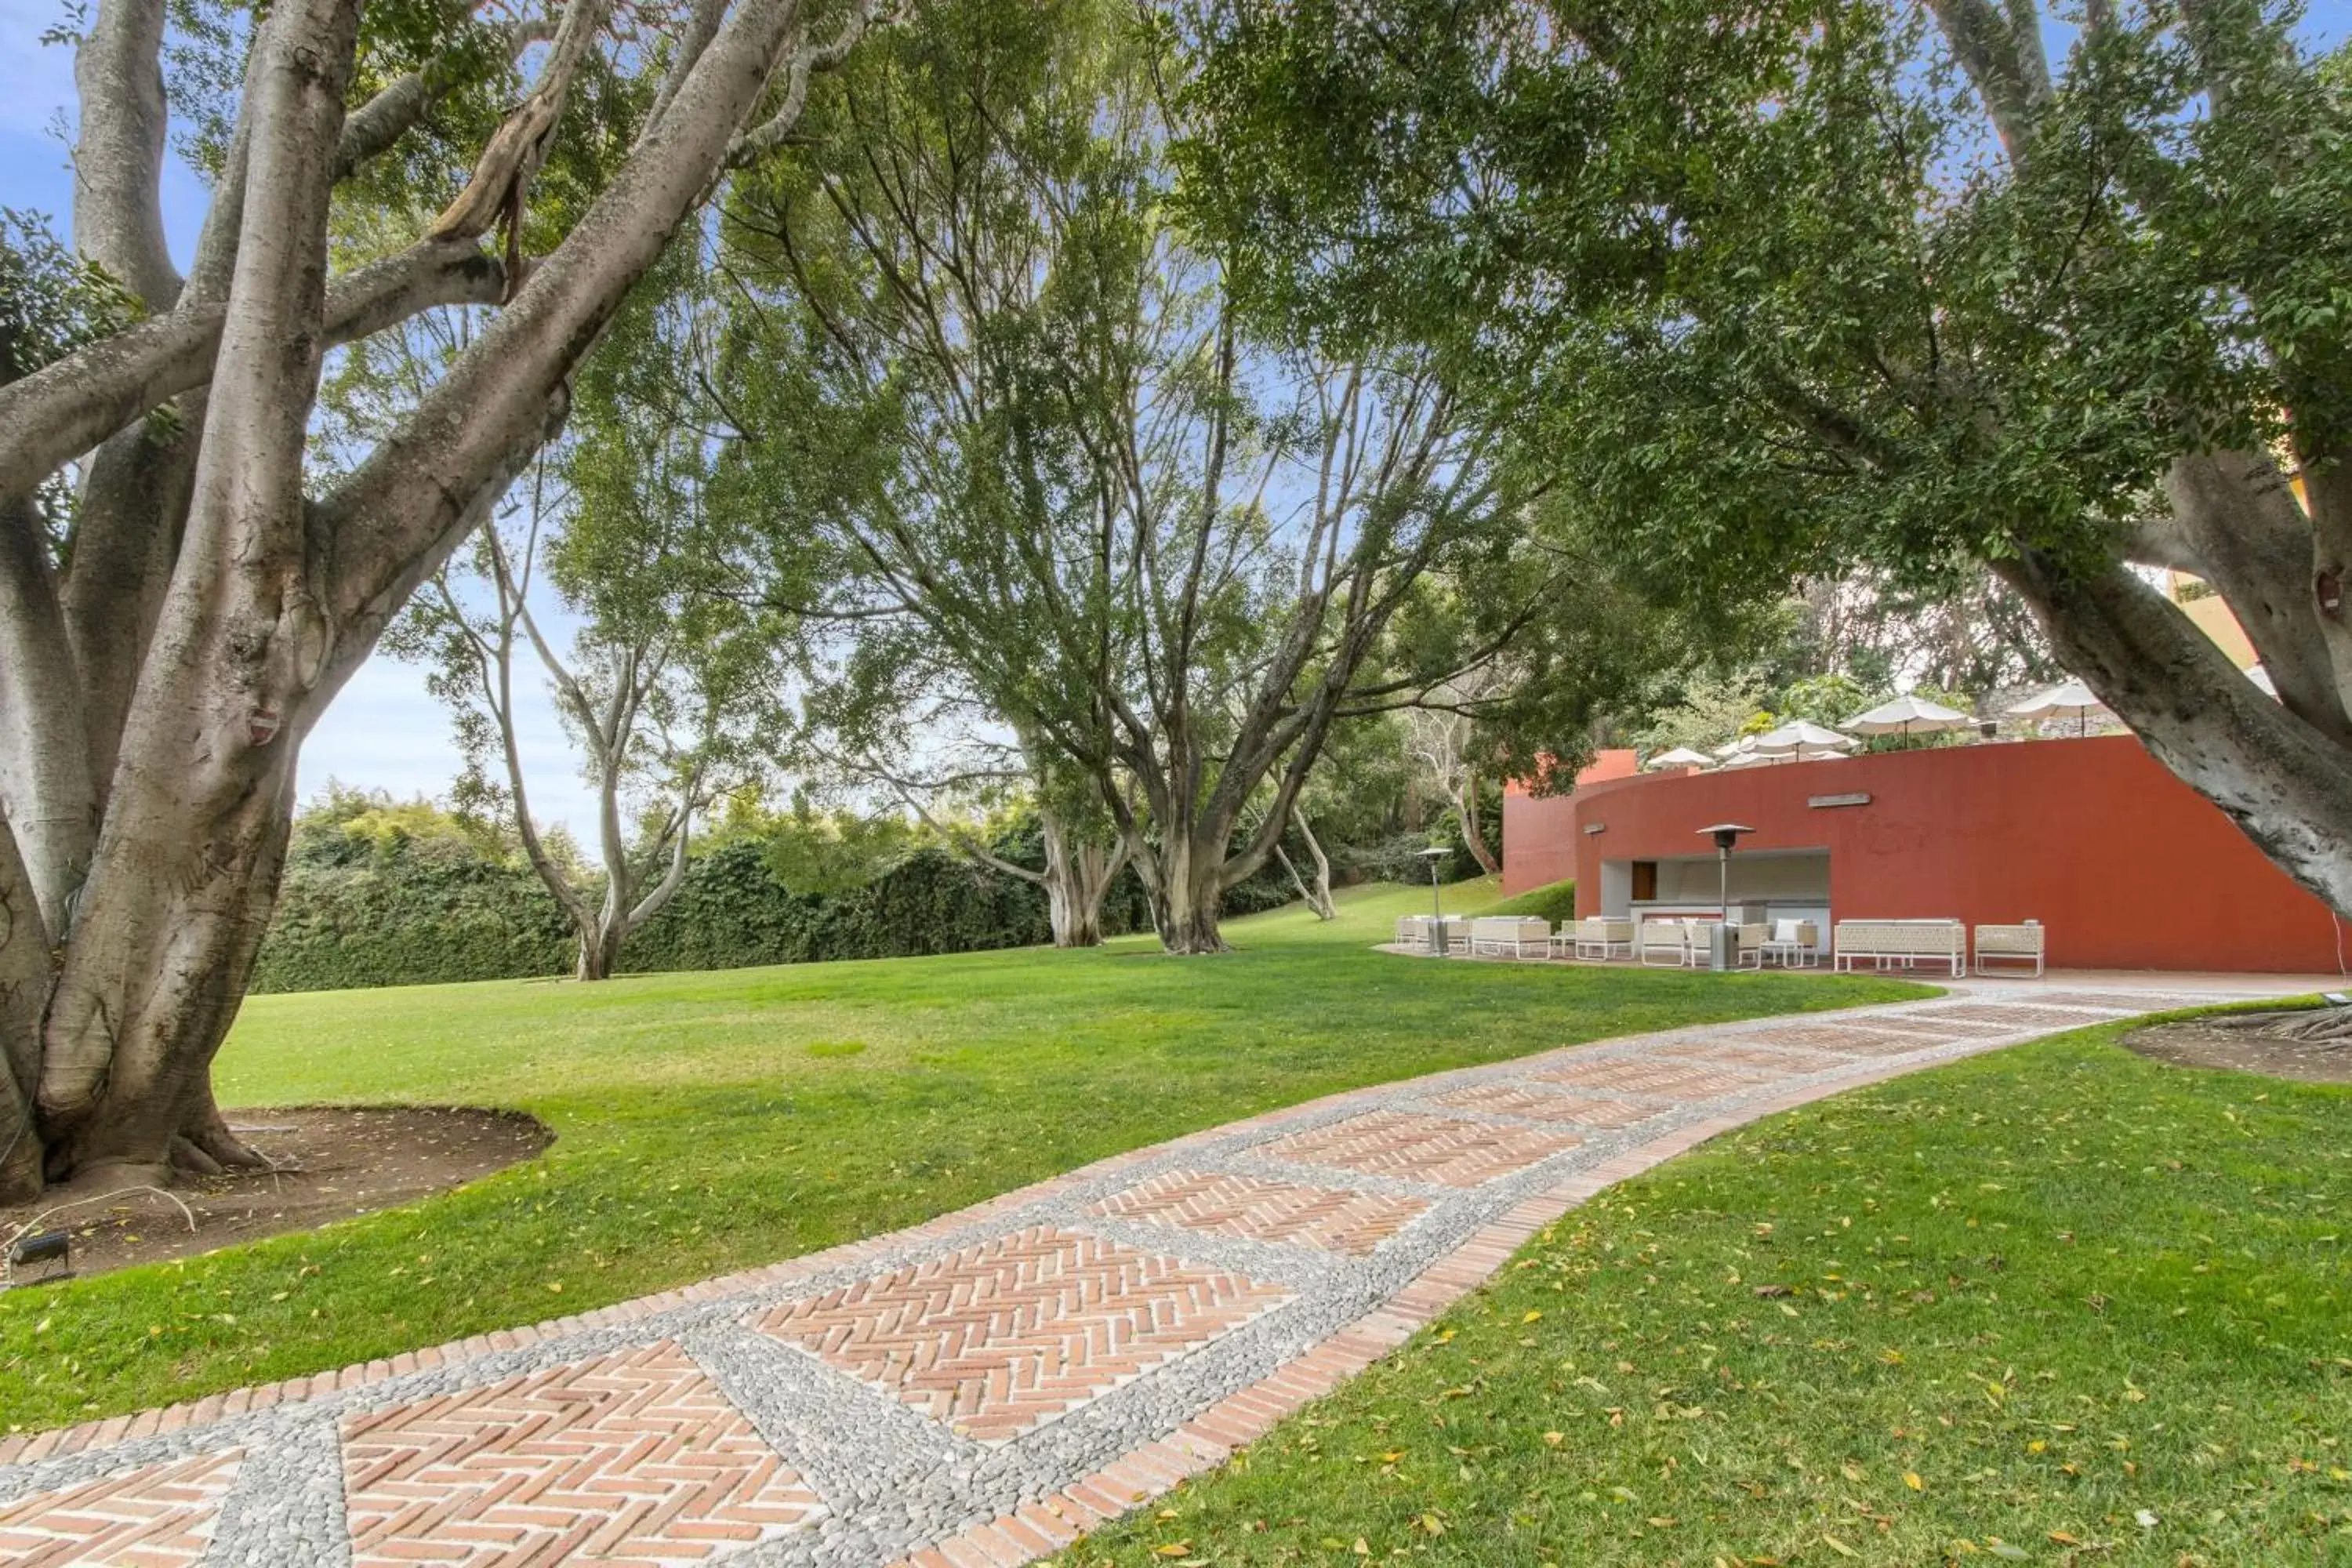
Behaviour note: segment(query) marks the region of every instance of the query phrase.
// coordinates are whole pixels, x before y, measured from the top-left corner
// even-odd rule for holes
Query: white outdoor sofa
[[[1400,916],[1395,922],[1394,945],[1410,951],[1427,952],[1430,945],[1430,917],[1415,915]]]
[[[1946,964],[1955,978],[1967,973],[1967,929],[1960,921],[1948,920],[1894,920],[1886,921],[1840,921],[1834,927],[1832,969],[1851,971],[1866,959],[1880,970],[1929,964]]]
[[[1636,930],[1637,957],[1646,966],[1692,966],[1705,955],[1706,946],[1698,923],[1673,919],[1656,919],[1641,921]]]
[[[1551,948],[1551,930],[1548,921],[1531,917],[1479,917],[1471,922],[1471,945],[1474,955],[1517,958],[1533,957],[1549,959]]]
[[[1981,924],[1974,928],[1975,969],[1979,974],[1990,974],[1993,964],[2031,965],[2032,974],[2037,978],[2045,974],[2045,929],[2039,921],[2030,921],[2014,925]]]
[[[1566,949],[1566,955],[1580,960],[1633,956],[1635,924],[1631,919],[1593,917],[1572,922],[1564,922],[1554,941],[1555,950]]]

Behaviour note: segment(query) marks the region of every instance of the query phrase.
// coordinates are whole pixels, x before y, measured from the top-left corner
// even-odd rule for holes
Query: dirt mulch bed
[[[2194,1019],[2137,1029],[2122,1037],[2123,1045],[2136,1053],[2170,1065],[2231,1070],[2300,1081],[2352,1084],[2352,1041],[2302,1041],[2266,1037],[2239,1029],[2218,1029]]]
[[[80,1205],[48,1216],[39,1229],[70,1231],[72,1273],[82,1278],[135,1264],[168,1260],[276,1234],[310,1228],[441,1193],[538,1154],[553,1141],[543,1123],[520,1113],[468,1108],[317,1108],[228,1110],[226,1119],[246,1142],[280,1167],[275,1172],[236,1172],[194,1181],[173,1190],[195,1218],[193,1233],[177,1205],[151,1192]],[[0,1238],[5,1238],[47,1205],[0,1209]],[[33,1263],[19,1272],[25,1280],[37,1280],[49,1266]]]

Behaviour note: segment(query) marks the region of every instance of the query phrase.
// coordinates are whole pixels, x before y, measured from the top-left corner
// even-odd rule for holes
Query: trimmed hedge
[[[289,864],[249,987],[257,993],[455,982],[570,973],[577,945],[568,921],[533,872],[449,842],[401,840],[384,852],[352,864]]]
[[[575,938],[554,901],[530,869],[454,838],[392,836],[373,848],[314,842],[289,864],[250,988],[260,993],[568,974],[575,963]],[[1043,889],[982,868],[950,850],[930,846],[908,853],[860,886],[825,894],[798,894],[777,878],[764,840],[749,836],[723,841],[696,859],[673,900],[623,949],[621,969],[643,973],[980,951],[1044,943],[1052,940]],[[1150,929],[1142,887],[1129,870],[1114,882],[1102,912],[1107,935]],[[1223,911],[1230,917],[1279,906],[1296,896],[1278,867],[1271,867],[1228,892]],[[1013,831],[994,849],[1017,864],[1042,865],[1035,834]]]

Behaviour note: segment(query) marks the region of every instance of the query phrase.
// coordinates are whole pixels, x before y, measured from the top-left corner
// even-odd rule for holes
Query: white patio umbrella
[[[1805,751],[1808,746],[1821,752],[1836,752],[1850,748],[1854,744],[1853,738],[1834,731],[1800,719],[1756,737],[1756,750],[1760,752],[1792,755],[1796,761],[1805,761]]]
[[[1652,770],[1672,767],[1709,766],[1716,759],[1705,752],[1687,747],[1677,747],[1649,759],[1643,765]]]
[[[1935,733],[1973,728],[1976,722],[1972,716],[1913,695],[1907,694],[1844,721],[1843,729],[1863,735],[1899,734],[1904,735]]]
[[[2006,710],[2007,715],[2036,721],[2074,717],[2078,722],[2078,733],[2086,732],[2088,719],[2094,715],[2111,717],[2105,706],[2079,679],[2070,679]]]
[[[1714,756],[1718,759],[1728,759],[1738,756],[1751,753],[1755,749],[1755,737],[1744,736],[1715,750]]]

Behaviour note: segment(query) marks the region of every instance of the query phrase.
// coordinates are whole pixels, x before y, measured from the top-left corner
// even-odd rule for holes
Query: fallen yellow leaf
[[[1906,1471],[1902,1477],[1906,1487],[1915,1491],[1924,1491],[1924,1481],[1916,1472]]]

